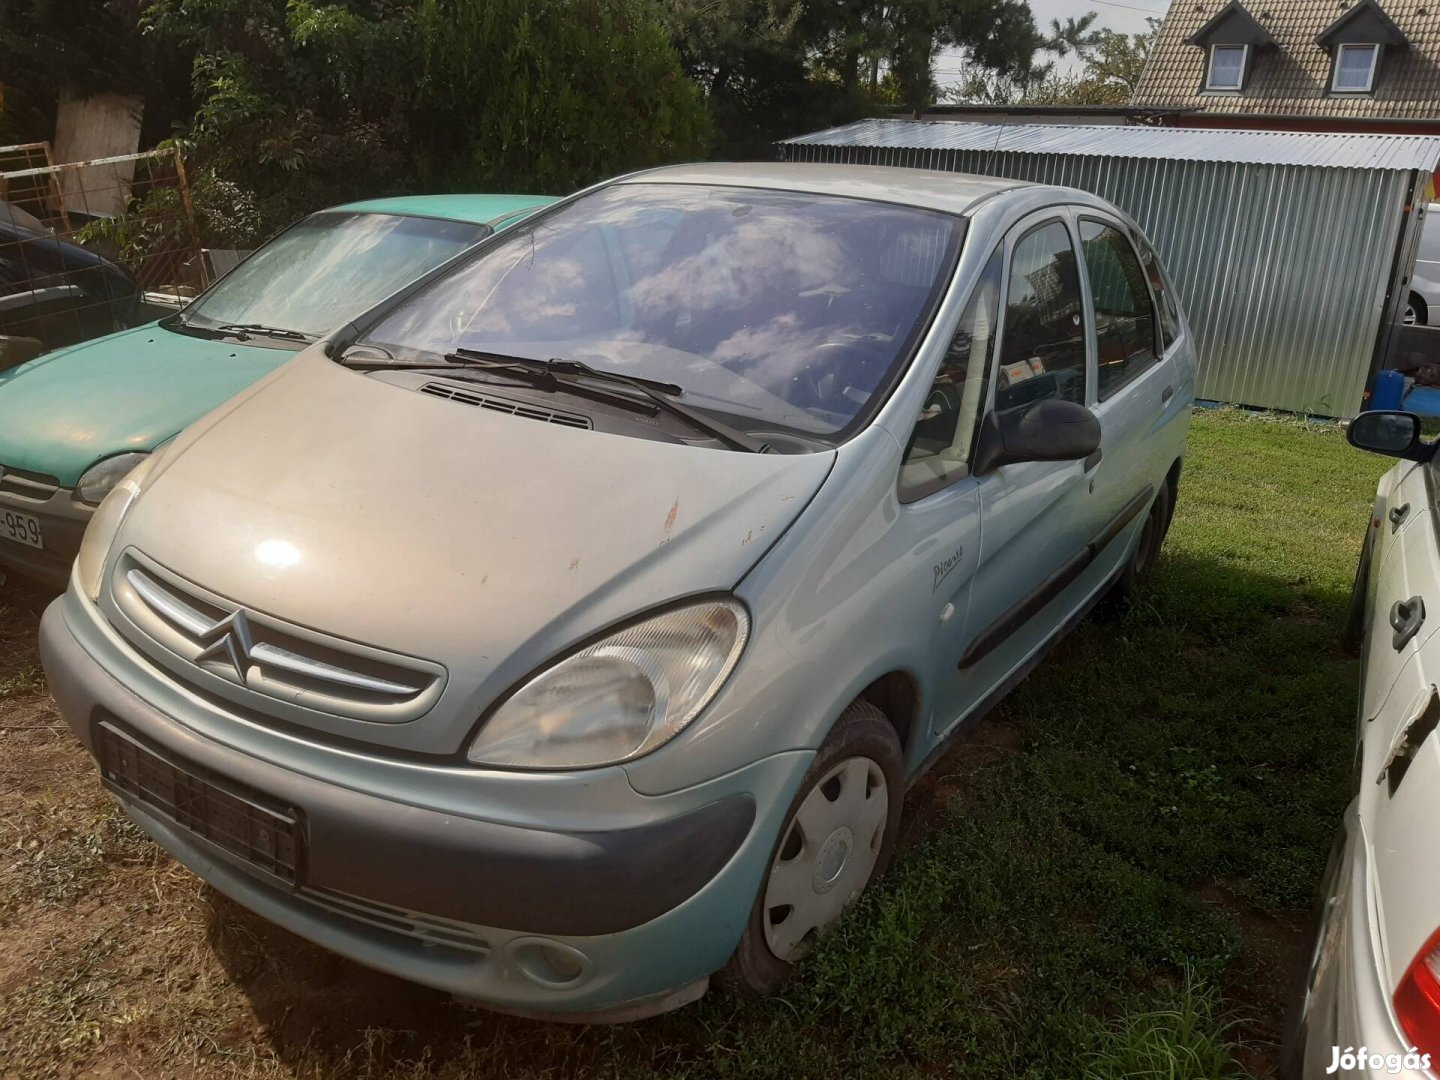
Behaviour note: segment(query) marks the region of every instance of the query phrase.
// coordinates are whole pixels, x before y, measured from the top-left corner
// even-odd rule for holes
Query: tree
[[[103,91],[164,99],[177,91],[184,98],[183,78],[167,80],[174,68],[147,46],[137,24],[143,0],[0,0],[0,84],[4,85],[5,116],[0,117],[0,141],[41,141],[53,136],[57,100],[64,94],[87,95]],[[155,111],[150,128],[162,131],[172,115],[162,107]]]
[[[1091,11],[1079,17],[1067,17],[1063,25],[1057,18],[1050,21],[1051,33],[1043,48],[1059,58],[1063,58],[1073,52],[1078,55],[1083,55],[1085,49],[1093,45],[1098,33],[1091,30],[1098,17],[1098,13]]]
[[[667,30],[651,0],[421,0],[419,24],[423,53],[418,123],[437,154],[434,174],[446,186],[567,192],[619,172],[706,155],[714,129],[697,86],[685,77]]]
[[[1123,90],[1127,99],[1137,86],[1150,50],[1159,32],[1161,20],[1147,17],[1147,30],[1141,33],[1125,34],[1106,29],[1098,32],[1083,54],[1086,76],[1106,86]]]
[[[713,129],[701,95],[684,73],[653,0],[150,0],[143,19],[144,32],[161,47],[191,57],[194,116],[183,135],[208,172],[254,195],[261,220],[276,226],[329,203],[414,190],[508,190],[565,193],[619,171],[705,155]]]
[[[1074,105],[1122,105],[1129,101],[1159,29],[1160,19],[1147,18],[1147,32],[1128,35],[1107,29],[1088,31],[1094,20],[1092,12],[1079,20],[1069,19],[1064,27],[1052,20],[1052,36],[1045,49],[1059,56],[1073,50],[1083,63],[1078,73],[1060,74],[1048,69],[1040,79],[1024,82],[994,71],[978,70],[948,93],[949,100],[987,104]]]

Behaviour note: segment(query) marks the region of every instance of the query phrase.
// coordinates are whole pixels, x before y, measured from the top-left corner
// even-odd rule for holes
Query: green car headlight
[[[84,473],[77,484],[76,492],[81,501],[91,505],[98,505],[136,467],[152,455],[147,452],[129,452],[102,459]]]
[[[82,540],[75,566],[76,579],[86,596],[93,601],[99,598],[104,570],[113,541],[132,505],[143,489],[145,481],[152,469],[155,459],[148,455],[137,455],[144,459],[123,477],[104,498],[89,522]]]

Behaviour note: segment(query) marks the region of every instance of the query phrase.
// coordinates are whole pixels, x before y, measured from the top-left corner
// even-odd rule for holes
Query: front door
[[[1095,569],[1087,564],[1087,546],[1104,525],[1104,513],[1090,491],[1098,456],[1082,461],[1028,462],[1005,465],[976,481],[983,525],[979,561],[971,590],[963,644],[953,657],[952,702],[947,717],[935,712],[937,730],[942,730],[1008,686],[1095,585]],[[1060,208],[1039,212],[1018,224],[1006,240],[1001,329],[989,392],[990,407],[998,414],[1022,408],[1039,399],[1053,397],[1093,406],[1093,337],[1087,325],[1072,213]]]

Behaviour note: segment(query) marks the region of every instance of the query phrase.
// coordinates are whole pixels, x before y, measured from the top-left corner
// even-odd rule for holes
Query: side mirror
[[[1414,413],[1378,410],[1359,413],[1347,426],[1347,438],[1351,445],[1374,453],[1416,461],[1427,460],[1432,456],[1434,446],[1421,442],[1421,419]]]
[[[1062,399],[1046,398],[1001,414],[989,413],[982,424],[975,455],[974,469],[975,475],[984,475],[1006,464],[1030,461],[1063,461],[1085,459],[1101,447],[1101,425],[1090,409],[1080,404]]]

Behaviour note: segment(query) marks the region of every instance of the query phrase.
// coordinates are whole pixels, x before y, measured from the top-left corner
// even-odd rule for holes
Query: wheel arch
[[[920,685],[912,673],[901,670],[892,670],[871,681],[857,696],[857,700],[863,700],[877,707],[894,728],[903,752],[909,755],[912,737],[920,729],[919,715],[922,698]]]

